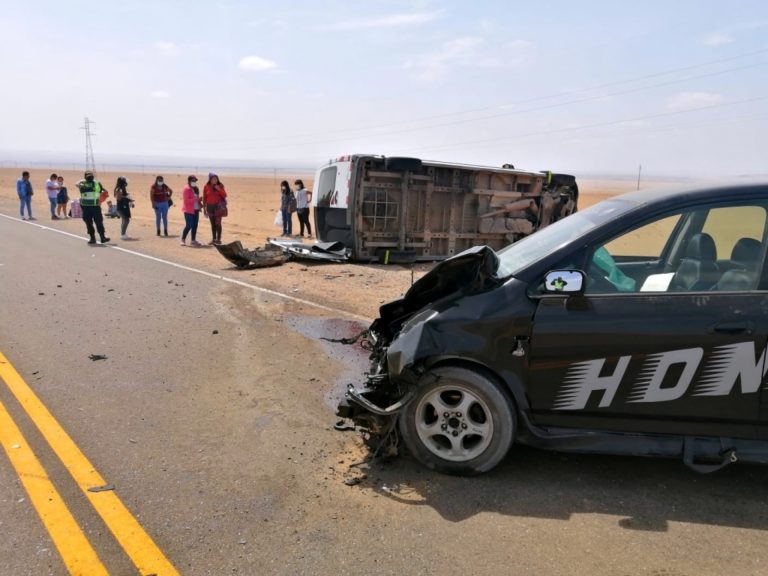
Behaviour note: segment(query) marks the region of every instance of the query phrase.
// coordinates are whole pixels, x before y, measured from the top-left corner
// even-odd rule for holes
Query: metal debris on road
[[[91,360],[94,361],[105,360],[109,358],[105,355],[97,354],[91,354],[87,357]]]
[[[116,487],[112,484],[104,484],[106,485],[90,487],[88,489],[89,492],[94,492],[94,493],[106,491],[114,491]]]

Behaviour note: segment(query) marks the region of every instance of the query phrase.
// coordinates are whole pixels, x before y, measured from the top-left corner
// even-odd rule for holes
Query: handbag
[[[171,207],[174,205],[173,199],[169,197],[168,200],[168,206]]]
[[[217,208],[217,215],[221,217],[225,217],[228,216],[228,212],[227,203],[224,199],[218,203]]]

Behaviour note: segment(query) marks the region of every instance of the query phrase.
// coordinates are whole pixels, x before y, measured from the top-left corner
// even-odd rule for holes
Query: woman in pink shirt
[[[190,245],[194,247],[198,247],[202,245],[197,241],[196,237],[201,207],[200,191],[197,185],[197,177],[191,174],[188,178],[188,185],[183,189],[182,196],[182,209],[186,224],[182,234],[181,245],[186,247],[186,240],[187,236],[191,231],[191,241]]]

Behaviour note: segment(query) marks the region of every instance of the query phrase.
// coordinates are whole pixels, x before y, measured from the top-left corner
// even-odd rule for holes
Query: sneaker
[[[100,241],[101,241],[102,244],[105,244],[109,242],[110,240],[110,238],[108,237],[102,237]]]
[[[37,220],[37,219],[31,216],[27,219],[31,221],[33,220]]]
[[[27,220],[27,218],[23,216],[21,216],[21,219],[24,220],[22,221]]]
[[[222,243],[222,241],[220,240],[214,240],[213,244],[214,243],[216,245],[221,245]]]
[[[53,220],[59,220],[59,219],[56,215],[52,215],[51,218]]]
[[[126,241],[124,240],[129,240],[129,236],[126,235],[122,235],[121,234],[120,239]]]
[[[186,244],[185,240],[181,240],[180,245],[181,246],[186,246]]]
[[[199,247],[203,245],[199,242],[195,240],[192,240],[190,245],[193,247]]]
[[[96,241],[94,237],[91,237],[88,242],[89,245],[95,245],[96,243]]]
[[[216,241],[215,240],[211,240],[208,244],[209,245],[215,245],[216,243]]]

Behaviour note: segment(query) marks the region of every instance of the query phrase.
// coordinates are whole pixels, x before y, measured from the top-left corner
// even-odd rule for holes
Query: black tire
[[[517,425],[515,412],[511,398],[496,382],[477,371],[468,368],[452,366],[443,366],[430,371],[422,377],[415,397],[404,409],[400,416],[399,427],[404,443],[416,459],[429,468],[448,474],[471,476],[486,472],[493,468],[505,457],[514,441]]]

